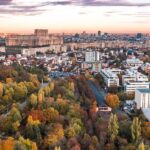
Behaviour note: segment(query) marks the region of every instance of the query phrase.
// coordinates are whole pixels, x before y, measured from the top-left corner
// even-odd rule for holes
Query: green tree
[[[135,117],[132,122],[131,128],[132,140],[135,142],[140,138],[141,134],[141,122],[138,117]]]
[[[14,106],[13,106],[10,111],[9,117],[10,117],[13,122],[20,121],[22,120],[22,117],[19,110]]]
[[[118,120],[116,114],[111,114],[109,121],[108,128],[108,133],[110,137],[111,141],[114,141],[117,136],[119,131],[119,127]]]

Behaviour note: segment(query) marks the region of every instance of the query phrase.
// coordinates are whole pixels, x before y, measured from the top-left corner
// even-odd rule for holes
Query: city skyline
[[[0,32],[9,33],[33,33],[33,29],[38,28],[44,28],[49,29],[50,34],[51,33],[65,32],[72,33],[85,31],[90,32],[96,32],[100,30],[104,32],[117,33],[137,33],[135,32],[149,33],[148,27],[150,26],[150,0],[145,0],[144,2],[141,0],[80,0],[0,0]]]

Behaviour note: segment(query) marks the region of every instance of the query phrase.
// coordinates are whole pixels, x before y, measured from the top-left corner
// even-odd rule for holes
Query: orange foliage
[[[30,114],[28,115],[31,115],[33,120],[36,121],[34,120],[39,120],[40,122],[44,122],[45,120],[44,114],[43,111],[39,110],[33,110],[35,109],[31,110]]]
[[[142,129],[142,134],[144,138],[149,139],[150,139],[150,123],[148,122],[144,122]]]
[[[113,109],[117,108],[118,106],[119,108],[120,102],[120,101],[117,95],[113,94],[110,94],[110,93],[106,95],[106,101],[109,106]]]
[[[0,150],[13,150],[14,146],[14,139],[10,137],[11,138],[9,138],[6,140],[0,140]]]

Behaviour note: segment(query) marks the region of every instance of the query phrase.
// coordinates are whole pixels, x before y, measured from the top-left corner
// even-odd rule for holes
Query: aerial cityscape
[[[0,0],[0,150],[150,150],[150,33],[149,29],[150,25],[150,0],[55,0]]]

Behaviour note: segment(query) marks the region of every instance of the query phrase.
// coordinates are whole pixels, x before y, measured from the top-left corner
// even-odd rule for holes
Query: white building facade
[[[85,53],[85,61],[88,62],[96,62],[100,60],[100,53],[97,51],[89,51]]]
[[[102,69],[100,73],[104,79],[105,83],[107,86],[108,87],[115,86],[119,86],[119,79],[116,73],[114,72],[110,69]]]
[[[143,108],[141,109],[150,108],[150,89],[138,89],[137,91],[136,89],[135,96],[135,101],[137,105],[137,109]]]

